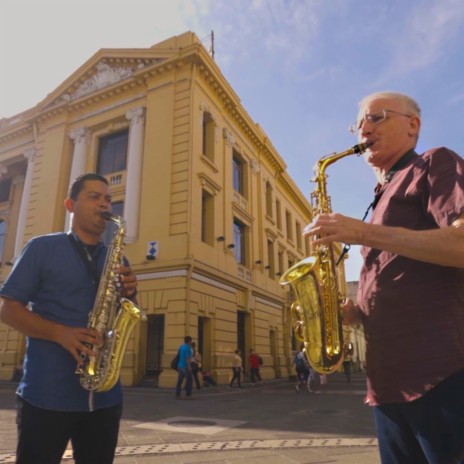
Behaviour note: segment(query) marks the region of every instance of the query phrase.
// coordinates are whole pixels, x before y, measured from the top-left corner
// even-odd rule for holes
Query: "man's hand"
[[[137,283],[136,276],[131,267],[121,265],[118,270],[120,277],[120,281],[122,288],[122,296],[128,298],[132,298],[135,296],[137,288]]]
[[[70,352],[78,364],[82,365],[86,357],[91,356],[95,356],[96,354],[95,350],[90,347],[95,346],[100,347],[102,343],[101,335],[95,329],[87,328],[75,328],[61,325],[55,329],[55,341],[65,349]]]
[[[95,329],[70,327],[59,323],[45,319],[36,313],[28,310],[27,306],[18,301],[6,298],[0,298],[0,317],[1,321],[17,330],[27,336],[57,343],[72,354],[78,363],[82,362],[80,354],[87,355],[95,355],[95,352],[88,347],[94,345],[100,346],[102,342],[100,334]]]
[[[346,244],[362,244],[363,238],[367,224],[362,221],[335,213],[329,214],[322,214],[314,218],[314,220],[304,228],[303,235],[311,237],[313,245],[317,245],[326,244],[334,242],[342,242]]]

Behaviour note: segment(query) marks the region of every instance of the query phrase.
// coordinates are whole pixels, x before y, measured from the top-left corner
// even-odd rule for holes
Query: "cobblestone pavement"
[[[305,391],[295,392],[294,383],[284,379],[264,381],[254,386],[246,382],[243,389],[230,389],[226,386],[205,388],[194,391],[193,399],[175,400],[173,389],[163,389],[155,387],[125,387],[125,403],[115,464],[146,464],[150,463],[169,464],[342,464],[380,464],[371,410],[363,404],[365,381],[363,374],[354,374],[351,382],[347,383],[341,373],[329,376],[329,383],[324,391],[315,393]],[[3,382],[0,386],[0,463],[13,463],[16,440],[14,401],[15,383]],[[62,460],[63,464],[72,463],[71,451],[67,450]]]

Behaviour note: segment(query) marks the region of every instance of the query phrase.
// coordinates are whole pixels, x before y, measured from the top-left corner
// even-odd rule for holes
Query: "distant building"
[[[302,229],[311,217],[310,204],[286,172],[286,164],[260,126],[252,120],[216,64],[194,33],[188,32],[144,49],[101,49],[32,109],[0,121],[0,281],[4,281],[23,246],[32,236],[66,230],[69,223],[63,204],[70,182],[83,172],[94,171],[108,177],[114,201],[112,211],[125,217],[127,223],[126,254],[139,278],[139,304],[148,316],[148,322],[137,327],[127,349],[121,373],[124,385],[138,384],[145,376],[158,375],[160,386],[173,386],[177,374],[168,367],[185,334],[192,335],[203,358],[204,369],[212,372],[219,383],[228,382],[233,351],[238,347],[245,354],[254,347],[264,359],[262,370],[264,378],[289,376],[292,343],[292,325],[289,316],[290,293],[278,285],[279,276],[290,266],[309,254],[309,242],[302,238]],[[10,379],[24,352],[24,336],[0,323],[0,379]]]
[[[354,346],[353,361],[354,365],[359,369],[363,369],[365,367],[366,359],[366,346],[364,334],[364,329],[361,324],[354,326],[350,326],[350,340]],[[352,299],[355,303],[356,301],[359,281],[351,281],[347,283],[347,290],[346,297]]]

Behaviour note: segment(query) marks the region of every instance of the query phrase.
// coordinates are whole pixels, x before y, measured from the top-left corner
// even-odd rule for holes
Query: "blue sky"
[[[419,102],[423,112],[422,130],[417,151],[444,145],[464,156],[464,0],[238,0],[27,0],[0,0],[0,117],[7,117],[34,106],[43,99],[101,48],[146,48],[171,36],[190,30],[197,34],[208,48],[211,29],[215,36],[215,60],[252,118],[262,127],[287,164],[289,173],[306,196],[315,188],[310,180],[314,163],[322,156],[347,149],[357,142],[347,129],[357,113],[357,104],[364,95],[381,90],[394,90],[409,94]],[[328,169],[328,189],[334,211],[361,219],[371,199],[375,178],[362,159],[352,156],[343,159]],[[353,247],[346,265],[347,280],[357,280],[360,265],[359,250]]]

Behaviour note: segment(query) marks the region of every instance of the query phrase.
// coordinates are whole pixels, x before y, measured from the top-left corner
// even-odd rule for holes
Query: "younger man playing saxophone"
[[[107,392],[91,393],[83,388],[75,372],[77,363],[82,363],[82,355],[96,354],[88,347],[99,342],[100,336],[97,331],[87,328],[88,316],[96,296],[99,277],[106,261],[107,249],[102,240],[106,223],[100,213],[111,210],[111,198],[107,180],[100,175],[89,173],[76,178],[63,205],[71,214],[71,233],[57,233],[33,238],[25,247],[0,291],[0,320],[27,336],[27,343],[24,370],[17,392],[17,419],[18,429],[17,464],[59,464],[68,442],[72,442],[75,462],[79,464],[109,464],[113,462],[122,410],[122,390],[119,382]],[[129,266],[120,266],[122,296],[133,298],[136,292],[136,277]],[[90,263],[85,263],[77,249],[76,244],[86,253]],[[94,395],[94,410],[89,411],[89,395]]]

